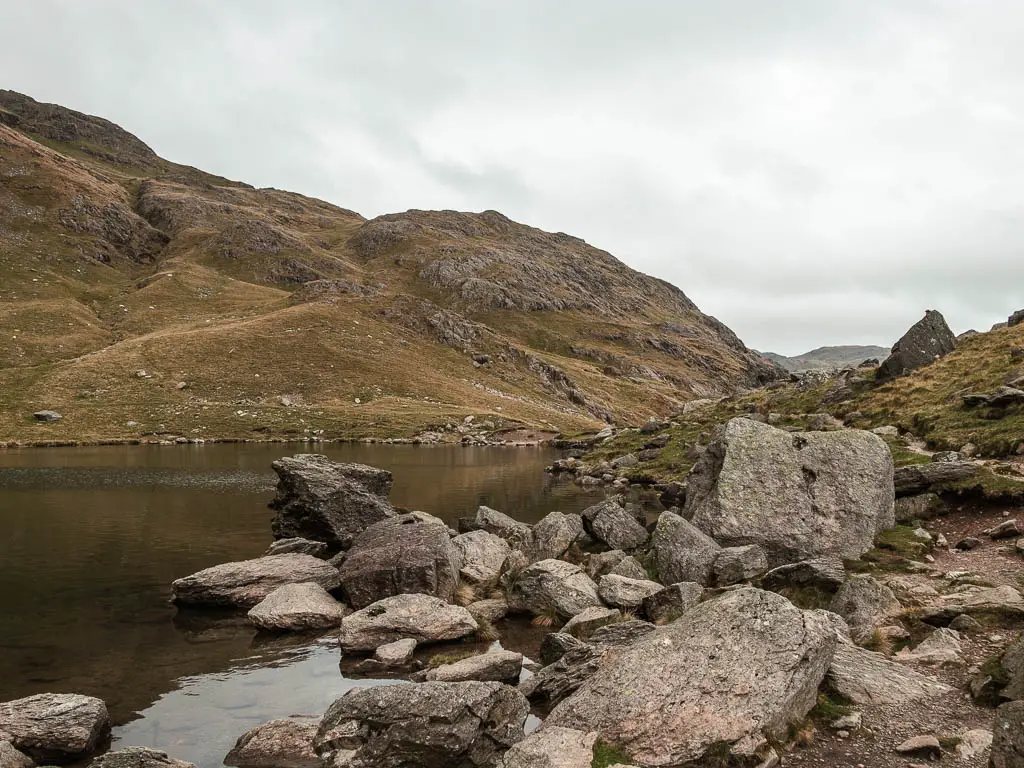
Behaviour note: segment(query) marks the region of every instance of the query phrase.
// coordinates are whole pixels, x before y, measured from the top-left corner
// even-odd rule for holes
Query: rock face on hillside
[[[277,460],[271,465],[279,477],[276,496],[269,506],[278,512],[272,526],[276,538],[298,537],[325,542],[336,547],[346,548],[351,545],[354,537],[373,524],[395,515],[395,511],[387,499],[392,485],[391,472],[360,464],[340,464],[318,454],[300,454]]]
[[[801,719],[815,703],[818,688],[831,661],[836,641],[830,622],[819,613],[799,610],[782,596],[745,587],[696,606],[680,619],[606,658],[598,673],[552,711],[544,726],[562,726],[586,732],[596,730],[603,739],[622,748],[637,763],[651,765],[681,765],[701,759],[715,745],[727,744],[732,754],[751,756],[767,749],[767,738],[784,736],[788,725]]]
[[[923,318],[913,326],[908,331],[893,347],[890,355],[880,366],[876,375],[876,380],[883,381],[905,375],[909,372],[929,364],[954,350],[956,345],[956,339],[940,312],[928,310]]]
[[[853,430],[793,434],[749,419],[737,418],[727,423],[721,435],[708,446],[691,473],[683,515],[722,546],[761,545],[771,566],[824,556],[857,557],[872,547],[876,534],[894,525],[893,460],[885,441],[871,433]]]

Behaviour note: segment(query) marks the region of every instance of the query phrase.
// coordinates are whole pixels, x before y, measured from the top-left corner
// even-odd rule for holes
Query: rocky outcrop
[[[341,584],[337,569],[320,559],[304,554],[284,554],[263,557],[251,560],[220,564],[172,582],[173,599],[178,604],[221,607],[252,607],[264,600],[275,590],[284,585],[312,582],[327,590],[334,590]]]
[[[276,539],[299,537],[325,542],[336,548],[348,548],[355,536],[372,524],[393,516],[395,512],[388,499],[392,483],[391,472],[364,465],[337,463],[320,454],[301,454],[273,461],[272,466],[279,477],[276,496],[269,506],[278,512],[272,525]]]
[[[721,550],[719,544],[684,518],[668,510],[659,516],[651,542],[651,555],[657,571],[657,579],[663,583],[694,582],[706,586],[710,581],[714,562]]]
[[[339,635],[340,646],[344,652],[372,651],[382,645],[404,638],[414,639],[421,644],[459,639],[475,632],[479,625],[465,608],[449,604],[437,598],[420,594],[396,595],[379,601],[344,618]]]
[[[510,546],[505,539],[483,530],[479,530],[462,534],[454,538],[452,542],[458,554],[460,565],[459,575],[466,583],[485,590],[492,588],[497,584],[504,564],[511,550]]]
[[[319,759],[313,749],[313,740],[319,727],[319,718],[294,716],[267,722],[248,731],[240,737],[233,748],[224,759],[224,764],[238,768],[319,768]]]
[[[829,622],[817,612],[802,611],[776,594],[743,587],[706,602],[687,612],[685,619],[659,629],[640,641],[607,657],[598,674],[591,676],[578,691],[554,708],[544,725],[598,731],[600,737],[624,750],[635,762],[651,765],[681,765],[703,759],[713,747],[719,757],[724,747],[733,755],[751,757],[767,750],[767,738],[783,736],[788,726],[804,717],[816,701],[817,690],[832,659],[836,638]]]
[[[856,705],[896,705],[919,699],[939,696],[949,692],[950,687],[934,679],[923,675],[904,665],[891,661],[881,654],[842,641],[837,647],[826,677],[828,686]]]
[[[975,464],[967,462],[932,462],[934,463],[912,465],[900,467],[894,471],[894,484],[895,494],[900,497],[913,496],[931,491],[944,485],[971,477],[979,472],[980,468]]]
[[[275,590],[248,612],[248,620],[259,629],[276,632],[321,629],[339,626],[346,613],[345,606],[337,601],[319,585],[314,583],[301,583],[284,585]]]
[[[421,519],[413,514],[405,514],[373,524],[356,536],[347,556],[339,570],[342,585],[349,604],[357,610],[381,599],[402,594],[427,594],[452,602],[459,580],[459,557],[444,525],[429,518]]]
[[[872,548],[876,534],[894,525],[893,460],[887,444],[875,434],[857,430],[792,434],[749,419],[735,418],[729,422],[701,456],[690,475],[684,516],[723,546],[761,545],[771,566],[827,555],[855,558]]]
[[[552,614],[561,621],[566,621],[589,607],[601,606],[595,583],[578,566],[561,560],[549,559],[530,565],[517,575],[508,598],[510,609],[542,615]]]
[[[953,351],[956,346],[956,339],[940,312],[928,310],[923,318],[910,328],[907,332],[893,347],[890,356],[883,361],[876,373],[876,381],[884,381],[905,375],[912,371],[927,365]]]
[[[92,760],[87,768],[197,768],[193,763],[172,758],[165,752],[146,747],[131,746],[123,749],[109,752]]]
[[[534,732],[512,747],[502,758],[501,768],[591,768],[594,757],[593,749],[598,734],[551,726]]]
[[[74,694],[44,693],[21,699],[0,703],[0,731],[14,747],[40,762],[67,762],[82,758],[102,747],[109,737],[111,724],[105,703],[97,698]]]
[[[613,549],[631,551],[646,545],[648,538],[647,530],[614,499],[608,499],[600,503],[583,510],[582,517],[588,533],[593,537]]]
[[[497,650],[463,659],[453,663],[439,666],[426,671],[425,680],[433,682],[495,681],[515,684],[519,678],[524,658],[521,653],[504,650]]]
[[[427,682],[418,684],[392,685],[353,690],[335,701],[326,712],[314,741],[314,750],[327,765],[338,751],[353,751],[344,764],[346,768],[477,768],[496,764],[507,749],[524,738],[523,728],[529,709],[528,701],[514,688],[495,682],[465,682],[457,683]]]

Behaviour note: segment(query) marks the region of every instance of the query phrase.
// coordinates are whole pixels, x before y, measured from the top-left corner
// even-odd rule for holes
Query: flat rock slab
[[[940,696],[950,691],[950,687],[932,678],[925,676],[906,666],[890,660],[881,654],[841,642],[837,647],[826,677],[828,684],[838,693],[857,705],[877,705],[900,704],[924,698]]]
[[[321,629],[339,626],[347,611],[344,605],[340,603],[318,584],[306,582],[299,584],[288,584],[278,588],[250,610],[248,614],[249,621],[259,629],[276,632]]]
[[[505,751],[524,737],[523,727],[529,710],[529,703],[517,689],[497,682],[426,682],[355,689],[335,701],[326,712],[314,741],[314,749],[327,765],[337,751],[352,751],[343,764],[347,768],[473,768],[497,764]]]
[[[451,682],[476,681],[518,682],[524,658],[521,653],[504,650],[497,650],[464,659],[451,664],[442,665],[427,671],[425,676],[427,681]]]
[[[478,624],[466,609],[427,595],[411,594],[391,597],[373,604],[344,618],[339,633],[339,642],[343,652],[372,651],[383,645],[405,638],[415,639],[420,644],[460,639],[477,631]]]
[[[274,720],[260,725],[242,735],[224,760],[225,764],[239,768],[319,768],[319,759],[313,749],[313,741],[321,720],[317,717],[291,717]]]
[[[783,735],[790,724],[804,717],[816,701],[818,688],[832,659],[837,637],[829,621],[818,612],[803,611],[778,594],[742,587],[696,606],[678,621],[654,631],[632,645],[607,654],[598,672],[553,710],[544,725],[598,731],[602,739],[621,748],[637,763],[651,765],[681,765],[702,759],[714,745],[728,744],[733,754],[751,757],[767,746],[766,738]]]
[[[107,709],[103,701],[93,697],[74,694],[59,694],[45,693],[0,704],[0,732],[8,734],[10,741],[14,747],[39,761],[64,761],[83,757],[101,747],[109,736],[111,724]]]
[[[172,591],[174,601],[180,604],[221,607],[252,607],[264,600],[272,592],[283,585],[312,582],[327,590],[334,590],[341,584],[338,570],[327,562],[307,554],[280,554],[244,561],[219,564],[173,582]]]

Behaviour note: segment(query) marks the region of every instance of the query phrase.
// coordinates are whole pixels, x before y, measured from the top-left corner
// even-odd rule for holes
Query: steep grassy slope
[[[249,187],[163,160],[138,139],[107,121],[0,90],[0,441],[127,440],[147,436],[199,438],[409,436],[475,415],[499,428],[522,425],[555,431],[592,428],[606,421],[634,422],[675,410],[687,399],[725,394],[774,379],[780,371],[746,348],[723,324],[705,315],[676,287],[639,273],[577,238],[520,225],[499,214],[413,211],[367,220],[351,211],[293,193]],[[37,424],[30,415],[43,407],[65,415],[56,424]]]

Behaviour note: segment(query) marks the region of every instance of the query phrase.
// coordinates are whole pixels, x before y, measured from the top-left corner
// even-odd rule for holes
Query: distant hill
[[[134,135],[108,121],[0,89],[0,336],[0,441],[98,440],[304,437],[410,437],[424,431],[460,427],[468,415],[494,429],[523,427],[560,431],[591,429],[607,421],[629,424],[677,411],[686,400],[730,394],[780,377],[780,369],[746,347],[727,326],[700,311],[678,288],[630,268],[606,252],[568,234],[543,232],[494,212],[410,211],[367,220],[358,213],[295,193],[254,188],[163,159]],[[53,424],[36,423],[31,414],[41,409],[57,410],[65,418]]]
[[[866,360],[873,359],[883,360],[890,354],[890,348],[868,345],[845,345],[841,346],[823,346],[800,355],[789,357],[770,352],[762,353],[764,357],[780,365],[790,371],[816,370],[849,367],[858,365]]]

